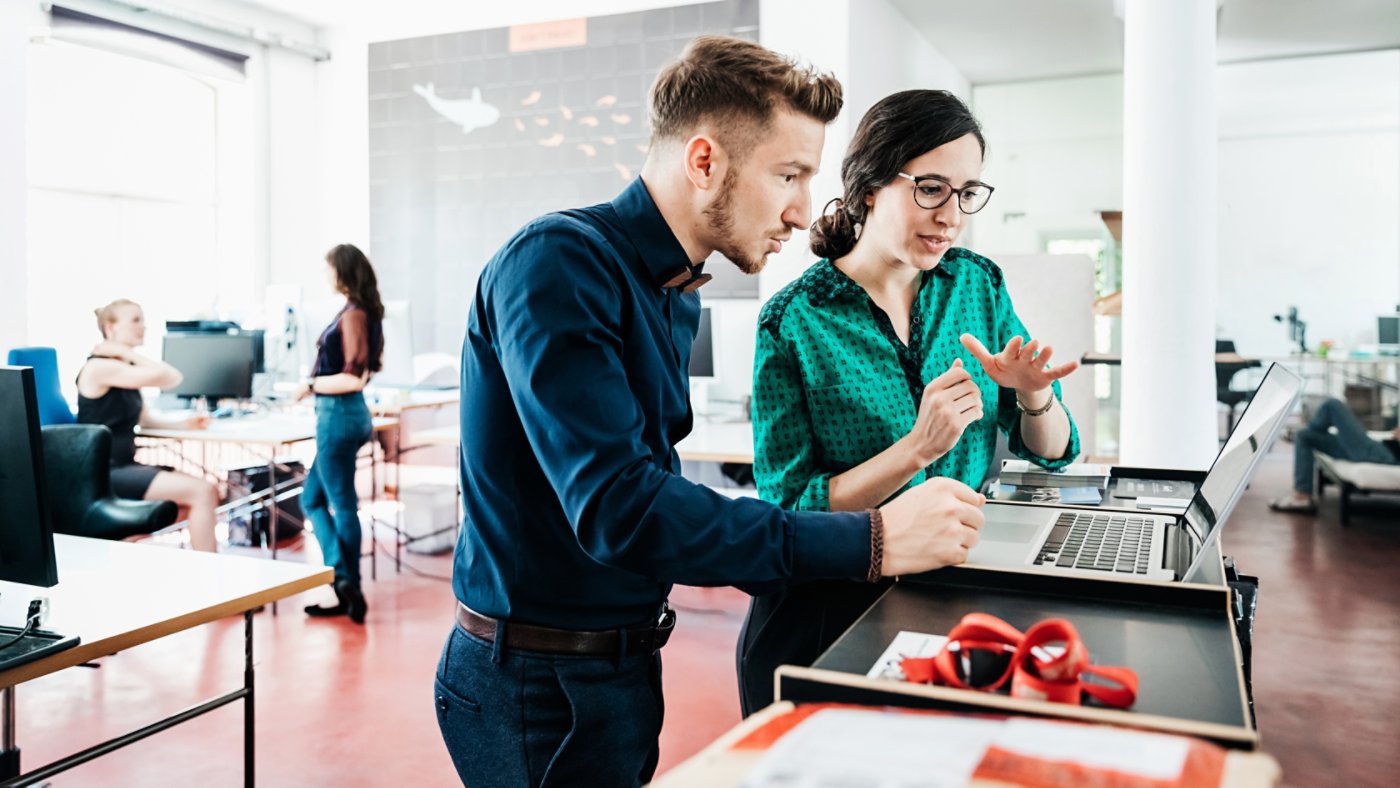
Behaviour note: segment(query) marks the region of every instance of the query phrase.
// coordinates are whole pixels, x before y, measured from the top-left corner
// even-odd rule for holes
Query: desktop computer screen
[[[164,336],[163,359],[182,373],[183,381],[169,392],[181,397],[204,397],[210,399],[230,398],[247,399],[251,397],[257,345],[262,344],[250,334],[176,333]]]
[[[243,329],[237,322],[214,320],[187,320],[181,321],[167,320],[165,326],[167,334],[190,334],[194,333],[247,336],[253,344],[254,360],[254,373],[265,373],[265,329]]]
[[[1383,346],[1396,347],[1400,345],[1400,315],[1378,317],[1378,345]]]
[[[698,330],[692,346],[688,370],[689,377],[693,381],[698,380],[711,379],[715,377],[713,344],[712,313],[711,308],[702,308],[700,318]]]
[[[50,587],[58,583],[52,528],[44,498],[44,475],[42,447],[33,369],[28,367],[0,367],[0,580],[31,585]]]

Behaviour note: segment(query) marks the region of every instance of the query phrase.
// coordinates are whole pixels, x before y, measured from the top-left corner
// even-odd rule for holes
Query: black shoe
[[[342,582],[338,581],[332,586],[338,600],[336,605],[309,605],[304,607],[305,614],[312,617],[332,617],[346,615],[349,609],[349,599],[342,587]]]
[[[343,603],[338,603],[335,605],[309,605],[304,607],[304,610],[307,615],[313,617],[331,617],[345,615],[347,614],[347,606]]]
[[[367,602],[359,586],[351,584],[347,581],[338,581],[335,585],[337,596],[342,600],[346,614],[355,624],[363,624],[367,613]]]

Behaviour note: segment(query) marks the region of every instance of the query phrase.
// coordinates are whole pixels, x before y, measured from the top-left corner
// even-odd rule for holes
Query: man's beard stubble
[[[736,168],[729,168],[720,186],[720,192],[710,206],[704,209],[703,213],[710,222],[710,228],[715,236],[716,250],[728,259],[743,273],[749,275],[756,275],[765,267],[767,260],[767,253],[756,257],[744,251],[734,237],[733,194],[737,184],[738,172]]]

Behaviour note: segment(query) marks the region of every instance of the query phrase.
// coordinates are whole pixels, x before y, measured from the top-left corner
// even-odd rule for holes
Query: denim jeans
[[[359,566],[362,540],[355,483],[356,459],[359,450],[370,437],[372,428],[371,416],[361,393],[355,392],[347,395],[316,395],[316,456],[303,487],[301,503],[304,514],[311,522],[326,564],[334,569],[335,579],[358,586],[360,582]]]
[[[659,653],[609,658],[555,655],[501,648],[454,626],[442,653],[436,674],[434,698],[440,731],[463,785],[523,788],[530,786],[636,786],[650,781],[657,766],[663,710]]]
[[[1299,431],[1295,437],[1294,490],[1303,494],[1313,493],[1314,459],[1313,452],[1317,451],[1338,459],[1356,462],[1397,464],[1397,459],[1385,446],[1369,438],[1364,427],[1340,400],[1329,398],[1318,408],[1305,428]],[[1329,432],[1331,427],[1337,427],[1336,435]]]

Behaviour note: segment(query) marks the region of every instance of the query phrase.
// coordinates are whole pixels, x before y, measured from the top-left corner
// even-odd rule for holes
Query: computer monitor
[[[689,377],[692,382],[713,380],[715,376],[712,319],[712,309],[707,307],[701,309],[700,319],[697,333],[692,345],[688,369]]]
[[[44,497],[44,469],[36,390],[33,368],[0,366],[0,580],[51,588],[58,582],[51,522]]]
[[[380,371],[374,375],[373,383],[378,386],[411,388],[418,382],[414,365],[415,350],[412,313],[407,300],[388,300],[383,303],[384,315],[381,327],[383,342],[382,365]]]
[[[229,398],[246,399],[251,397],[253,372],[255,364],[255,339],[248,333],[233,334],[175,333],[164,336],[163,359],[182,373],[183,381],[168,392],[186,398],[201,397],[212,399]]]
[[[1400,315],[1378,316],[1378,345],[1383,347],[1400,348]]]
[[[247,336],[253,344],[254,362],[254,373],[265,373],[265,331],[261,329],[243,329],[237,322],[216,320],[187,320],[185,321],[166,321],[166,333],[196,333]]]

